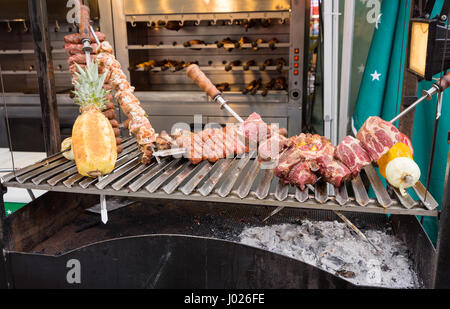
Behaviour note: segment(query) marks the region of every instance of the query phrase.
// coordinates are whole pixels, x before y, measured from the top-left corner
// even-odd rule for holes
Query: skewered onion
[[[385,172],[387,181],[393,186],[399,189],[400,192],[403,196],[406,195],[406,189],[413,186],[419,180],[420,176],[420,169],[416,163],[410,158],[406,157],[397,157],[389,162],[386,167]]]

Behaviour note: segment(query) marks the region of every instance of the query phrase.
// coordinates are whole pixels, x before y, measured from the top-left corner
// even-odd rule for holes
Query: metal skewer
[[[245,121],[230,107],[228,105],[226,100],[222,97],[220,92],[212,83],[200,69],[197,65],[193,64],[187,68],[187,75],[205,91],[213,100],[221,105],[221,108],[225,108],[236,119],[241,123]],[[344,222],[362,238],[370,243],[370,242],[358,228],[354,225],[341,213],[334,211],[338,216],[344,220]],[[280,212],[286,206],[279,206],[267,217],[262,221],[264,222],[274,215]]]

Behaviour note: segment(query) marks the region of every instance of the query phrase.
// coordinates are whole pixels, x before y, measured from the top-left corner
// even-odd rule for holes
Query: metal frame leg
[[[449,181],[450,165],[450,151],[449,151],[447,163],[446,178],[441,212],[439,222],[439,228],[437,244],[437,253],[435,273],[434,288],[443,288],[450,289],[450,262],[449,264],[450,256],[450,185]],[[450,130],[448,136],[448,142],[450,145]]]
[[[0,183],[0,289],[3,289],[8,288],[7,271],[7,267],[5,258],[4,247],[4,235],[3,224],[5,216],[5,206],[3,196],[6,192],[6,188]]]

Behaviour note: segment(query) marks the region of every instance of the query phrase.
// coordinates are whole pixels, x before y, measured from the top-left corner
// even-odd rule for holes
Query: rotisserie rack
[[[148,166],[140,162],[140,152],[133,137],[123,143],[124,150],[119,156],[114,171],[101,179],[84,177],[78,174],[74,161],[67,160],[60,154],[53,156],[4,176],[2,180],[4,186],[65,192],[105,195],[205,201],[211,202],[234,203],[262,206],[305,208],[373,213],[436,216],[438,204],[419,181],[405,198],[396,190],[385,186],[372,165],[366,166],[359,176],[339,188],[333,187],[322,180],[304,190],[288,185],[284,185],[275,175],[272,169],[262,169],[260,163],[248,153],[242,156],[231,159],[222,159],[214,163],[205,161],[197,165],[191,164],[186,158],[165,157],[158,165],[154,157]],[[368,189],[374,192],[376,198],[370,198]],[[413,198],[413,191],[418,196]]]

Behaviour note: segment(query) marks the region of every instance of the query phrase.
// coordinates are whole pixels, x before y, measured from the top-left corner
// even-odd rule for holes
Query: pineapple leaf
[[[107,75],[107,72],[103,74],[99,75],[98,70],[98,64],[94,62],[89,62],[85,69],[81,68],[77,63],[76,65],[78,72],[75,72],[76,79],[74,79],[73,83],[76,90],[72,92],[75,94],[74,102],[82,107],[80,108],[95,107],[101,111],[105,109],[107,102],[106,96],[109,92],[109,90],[104,89],[103,85]]]

